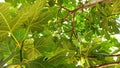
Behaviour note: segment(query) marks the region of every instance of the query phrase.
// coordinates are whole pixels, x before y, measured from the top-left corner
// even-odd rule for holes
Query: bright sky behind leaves
[[[4,0],[0,0],[0,2],[4,2]]]

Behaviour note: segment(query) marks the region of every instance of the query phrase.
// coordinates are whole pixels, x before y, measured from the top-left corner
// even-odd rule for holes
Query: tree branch
[[[106,58],[113,57],[120,57],[120,54],[116,54],[118,55],[105,55]],[[98,56],[88,56],[88,58],[96,58]]]
[[[72,37],[74,33],[75,27],[75,14],[74,12],[72,19],[71,27],[72,25],[71,36],[70,41],[72,41]]]
[[[12,52],[7,58],[0,63],[0,68],[3,68],[4,64],[6,63],[15,56],[16,52]]]
[[[97,66],[92,66],[88,68],[102,68],[110,66],[112,66],[120,64],[120,61],[116,62],[113,62],[101,64]],[[120,57],[120,54],[116,54],[118,55],[107,55],[103,57],[107,58]],[[89,58],[87,59],[92,58],[97,58],[97,56],[88,56],[85,58]],[[75,57],[79,57],[81,56],[77,56]],[[82,56],[84,57],[86,56]]]
[[[120,61],[116,62],[114,62],[102,64],[97,66],[89,67],[90,68],[102,68],[110,66],[112,66],[120,64]]]
[[[114,1],[112,0],[93,0],[93,1],[82,5],[77,8],[73,10],[69,10],[69,9],[63,6],[61,6],[59,7],[67,11],[68,12],[66,16],[62,19],[62,23],[63,22],[68,18],[70,14],[76,13],[77,11],[82,10],[89,7],[94,6],[96,6],[96,4],[101,3],[108,3]]]
[[[63,6],[60,6],[60,8],[62,8],[67,11],[70,12],[71,12],[69,9]]]
[[[114,62],[102,64],[97,66],[89,67],[92,68],[101,68],[105,67],[112,66],[120,64],[120,61],[116,62]],[[116,54],[118,55],[108,55],[104,56],[107,58],[114,57],[120,57],[120,54]],[[96,56],[88,56],[88,58],[96,58]]]
[[[75,13],[79,10],[83,10],[81,9],[87,8],[92,6],[96,6],[96,4],[101,3],[105,3],[106,2],[107,3],[113,1],[111,0],[93,0],[92,2],[84,4],[81,6],[71,11],[73,13]]]

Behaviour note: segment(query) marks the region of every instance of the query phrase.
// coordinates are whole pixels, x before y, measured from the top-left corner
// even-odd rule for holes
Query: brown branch
[[[66,16],[62,19],[62,22],[66,21],[66,20],[69,16],[71,13],[72,12],[68,12]]]
[[[74,12],[72,19],[71,27],[72,25],[71,36],[70,41],[72,41],[72,37],[74,33],[75,27],[75,14]]]
[[[110,66],[112,66],[120,64],[120,61],[116,62],[114,62],[102,64],[97,66],[89,67],[90,68],[102,68]]]
[[[113,1],[111,0],[93,0],[92,2],[88,3],[85,4],[71,11],[73,13],[75,13],[79,10],[83,10],[81,9],[87,8],[93,6],[94,6],[99,3],[105,3],[106,2],[107,3]]]
[[[113,0],[92,0],[94,1],[84,4],[83,4],[79,7],[73,10],[72,11],[67,8],[63,6],[59,6],[61,10],[62,9],[63,9],[67,11],[68,12],[66,16],[62,19],[62,22],[66,21],[66,19],[71,15],[69,14],[73,14],[72,24],[72,28],[71,33],[70,41],[72,41],[72,37],[74,33],[74,26],[75,28],[74,19],[75,15],[77,11],[82,10],[85,8],[87,8],[93,6],[94,6],[99,3],[110,2]]]
[[[20,64],[21,68],[24,68],[22,67],[23,57],[23,52],[24,40],[21,42],[21,46],[19,54],[20,54]]]
[[[62,19],[62,23],[63,22],[68,18],[70,14],[76,13],[77,11],[82,10],[89,7],[94,6],[96,6],[96,4],[101,3],[108,3],[114,0],[93,0],[93,1],[89,3],[83,4],[77,8],[73,10],[69,10],[69,9],[63,6],[58,6],[61,8],[67,11],[68,12],[66,16]]]
[[[20,61],[22,64],[23,58],[22,52],[23,48],[23,45],[24,41],[22,41],[21,44],[20,53],[19,51],[20,55]]]
[[[83,6],[80,6],[77,8],[73,10],[69,10],[69,9],[63,6],[60,6],[60,8],[62,8],[67,11],[72,13],[76,13],[78,10],[82,10],[89,7],[94,6],[96,6],[96,4],[101,3],[108,3],[114,1],[112,0],[93,0],[92,2],[84,4],[81,5]]]
[[[64,9],[65,10],[69,12],[71,12],[69,9],[63,6],[59,6],[59,7]]]
[[[63,9],[67,11],[67,13],[65,17],[63,18],[61,22],[67,21],[66,20],[69,16],[71,13],[71,11],[67,8],[63,6],[59,5],[59,9],[60,7],[59,11]]]
[[[105,55],[106,58],[115,57],[120,57],[120,54],[116,54],[118,55]],[[96,58],[98,56],[88,56],[88,58]]]
[[[89,68],[102,68],[110,66],[112,66],[120,64],[120,61],[116,62],[112,62],[103,64],[97,66],[93,66]],[[106,55],[105,58],[111,58],[116,57],[120,57],[120,54],[116,54],[118,55]],[[96,58],[96,56],[88,56],[88,58]]]
[[[120,54],[116,54],[118,55],[111,55],[105,57],[120,57]]]
[[[88,68],[102,68],[110,66],[112,66],[120,64],[120,61],[116,62],[113,62],[101,64],[97,66],[92,66]],[[106,55],[103,57],[107,58],[120,57],[120,54],[116,54],[118,55]],[[89,58],[87,59],[92,58],[97,58],[97,56],[88,56],[85,58]],[[81,56],[77,56],[75,57],[79,57]],[[86,56],[82,56],[84,57]]]

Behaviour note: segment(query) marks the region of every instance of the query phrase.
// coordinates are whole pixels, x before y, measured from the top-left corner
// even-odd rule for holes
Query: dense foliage
[[[119,35],[120,25],[120,1],[118,0],[86,0],[86,3],[81,0],[5,0],[5,2],[4,3],[0,3],[0,68],[100,68],[104,67],[109,68],[120,68],[120,42],[119,44],[120,39],[118,39],[114,36]]]

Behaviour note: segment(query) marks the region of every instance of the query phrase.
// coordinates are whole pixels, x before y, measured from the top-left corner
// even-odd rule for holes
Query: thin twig
[[[69,9],[63,6],[60,6],[60,8],[62,8],[67,11],[70,12],[71,12]]]
[[[22,68],[23,56],[22,52],[24,44],[24,39],[21,43],[20,54],[20,64],[21,68]]]
[[[0,63],[0,68],[2,68],[5,63],[6,63],[15,56],[16,52],[12,52],[7,58]]]
[[[105,55],[104,57],[108,58],[113,57],[120,57],[120,54],[116,54],[118,55]],[[98,56],[88,56],[88,58],[96,58]]]
[[[97,1],[93,1],[89,3],[83,4],[77,8],[73,10],[70,10],[63,6],[60,6],[60,8],[62,8],[67,11],[72,13],[76,13],[77,11],[82,10],[89,7],[94,6],[96,6],[96,4],[101,3],[108,3],[114,1],[112,0],[95,0]]]
[[[107,63],[96,66],[88,67],[91,68],[102,68],[111,66],[118,65],[120,64],[120,61],[116,62]]]
[[[66,16],[62,19],[62,23],[63,22],[68,18],[70,14],[73,14],[79,11],[79,10],[83,10],[84,9],[92,6],[96,6],[96,4],[101,3],[108,3],[114,0],[96,0],[98,1],[94,1],[89,3],[84,4],[73,10],[69,10],[69,9],[63,6],[61,6],[59,7],[67,11],[68,12]]]
[[[104,2],[108,3],[112,1],[113,0],[98,0],[93,2],[87,3],[71,11],[72,13],[76,13],[77,11],[82,10],[89,7],[94,6],[96,6],[97,3],[104,3]]]
[[[72,41],[73,33],[74,35],[75,25],[75,14],[74,12],[72,19],[71,27],[72,25],[71,36],[70,41]]]
[[[66,20],[69,16],[71,13],[72,12],[68,12],[66,16],[62,19],[62,22],[66,21]]]

